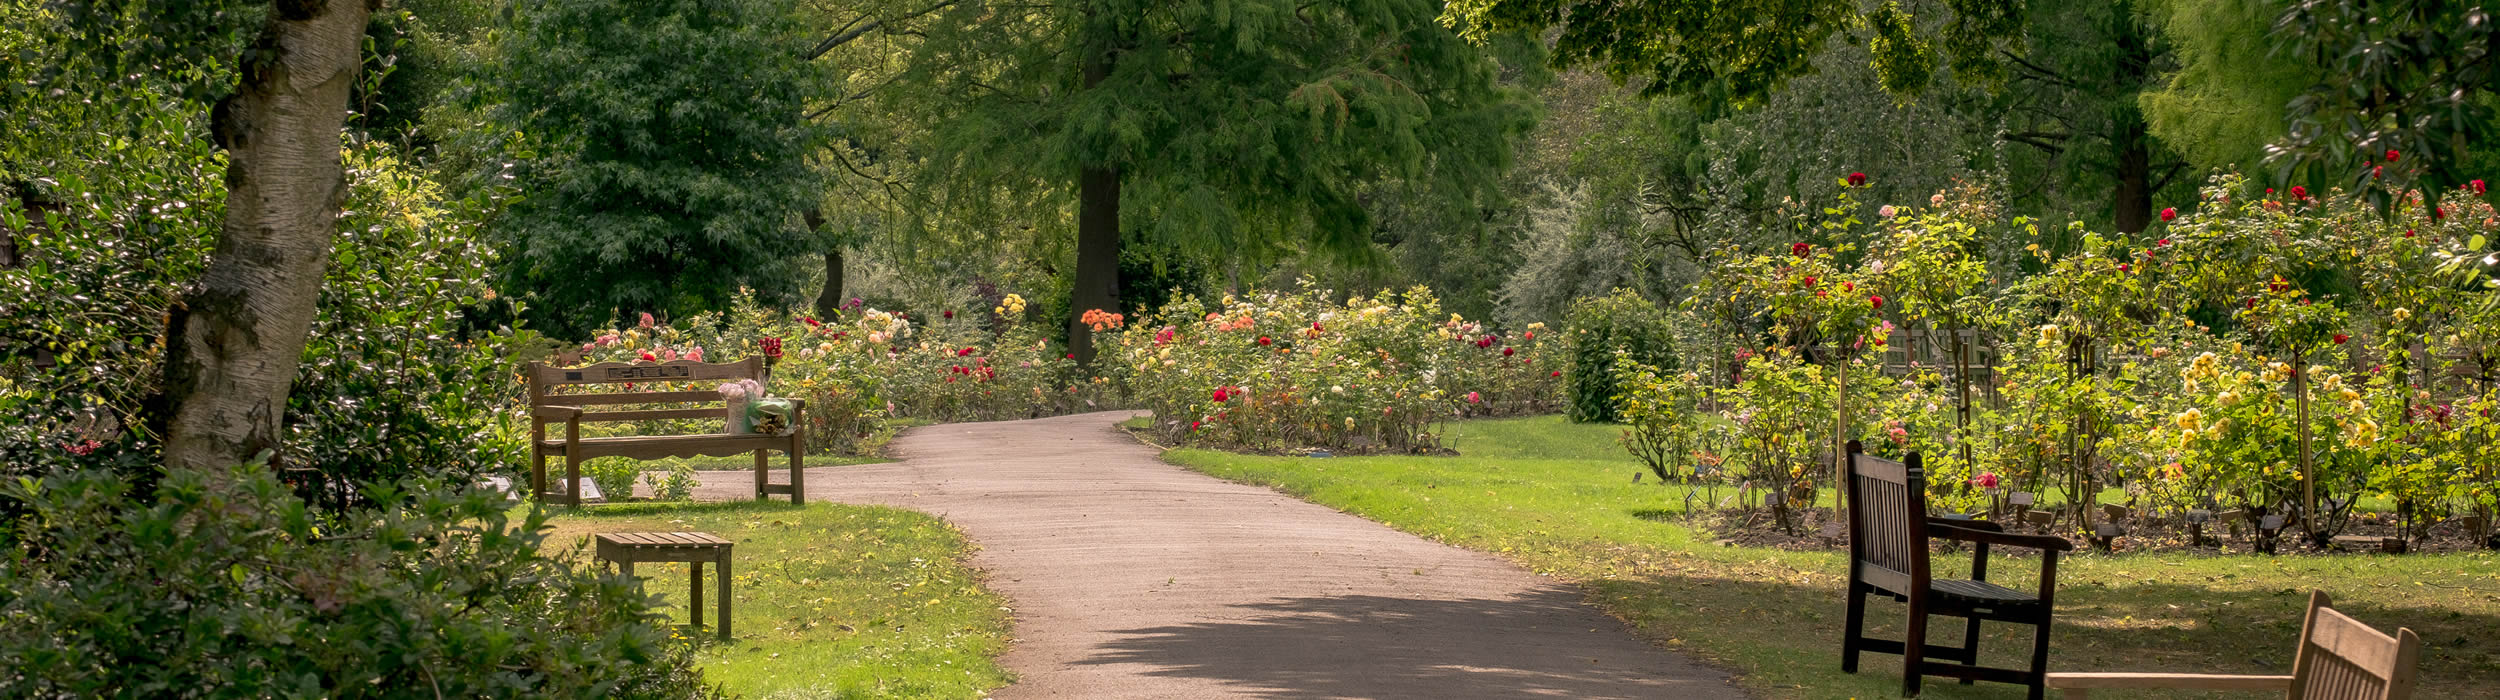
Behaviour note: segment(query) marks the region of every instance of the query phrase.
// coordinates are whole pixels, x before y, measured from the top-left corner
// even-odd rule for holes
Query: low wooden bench
[[[756,496],[760,501],[772,494],[787,494],[793,504],[803,503],[804,401],[793,401],[789,434],[695,434],[582,437],[582,423],[677,419],[728,419],[726,402],[711,385],[695,390],[560,393],[565,387],[602,384],[650,384],[729,381],[765,378],[762,358],[752,357],[738,363],[703,363],[687,361],[594,364],[580,367],[560,367],[534,362],[529,365],[533,467],[530,493],[543,501],[581,505],[581,462],[605,456],[644,460],[666,457],[729,456],[753,452]],[[769,483],[767,451],[780,450],[789,456],[789,484]],[[713,407],[646,410],[586,411],[585,406],[682,404],[711,403]],[[548,490],[547,462],[550,457],[564,458],[564,488],[561,492]],[[563,434],[555,439],[547,435],[550,424],[561,424]]]
[[[718,609],[716,630],[718,638],[725,641],[732,636],[731,555],[735,543],[708,533],[696,532],[626,532],[597,534],[596,539],[596,558],[617,564],[624,575],[632,577],[637,562],[685,562],[690,570],[689,619],[698,629],[703,623],[703,564],[711,561],[716,567]]]

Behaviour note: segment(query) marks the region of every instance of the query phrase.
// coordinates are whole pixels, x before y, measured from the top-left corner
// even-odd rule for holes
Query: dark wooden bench
[[[639,562],[684,562],[690,566],[689,616],[691,624],[698,628],[703,624],[703,564],[710,561],[716,565],[718,609],[716,630],[719,640],[729,640],[732,634],[731,557],[734,543],[709,533],[693,532],[628,532],[597,534],[596,539],[596,558],[618,564],[622,574],[630,578],[634,575],[634,565]]]
[[[1853,439],[1847,445],[1850,551],[1844,626],[1843,672],[1856,673],[1860,652],[1901,654],[1904,658],[1903,695],[1918,696],[1923,675],[1951,676],[1966,684],[1980,680],[2026,685],[2030,700],[2043,700],[2058,553],[2071,550],[2073,544],[2058,536],[2009,534],[1994,522],[1928,518],[1921,457],[1913,452],[1900,462],[1867,456]],[[2027,670],[1978,666],[1981,621],[1986,620],[2034,626],[2035,637]],[[1990,545],[2037,549],[2043,554],[2038,592],[2017,591],[1986,581]],[[1868,595],[1884,595],[1907,603],[1906,639],[1897,641],[1865,637],[1863,624]],[[1971,579],[1935,579],[1930,571],[1930,539],[1975,543]],[[1965,617],[1964,644],[1960,649],[1925,643],[1929,616]]]
[[[581,367],[558,367],[535,362],[529,364],[533,466],[530,493],[543,501],[580,505],[580,463],[593,458],[616,457],[644,460],[666,457],[729,456],[753,452],[756,498],[765,499],[771,494],[787,494],[793,504],[803,503],[804,446],[803,401],[794,400],[789,434],[691,434],[582,437],[582,423],[680,419],[728,419],[726,402],[711,385],[691,390],[564,393],[564,388],[606,384],[648,385],[764,379],[763,359],[754,357],[738,363],[703,363],[688,361],[595,364]],[[769,484],[767,451],[780,450],[789,456],[789,484]],[[564,458],[564,490],[548,490],[547,460],[551,457]],[[587,406],[695,404],[710,403],[711,407],[588,411]],[[563,435],[552,438],[547,434],[550,424],[561,424]]]

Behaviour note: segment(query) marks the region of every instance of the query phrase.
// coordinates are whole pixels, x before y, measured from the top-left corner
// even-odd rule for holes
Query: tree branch
[[[833,49],[863,36],[884,26],[889,21],[885,19],[877,19],[868,23],[840,31],[820,42],[805,56],[805,60],[816,60]],[[942,0],[923,9],[892,19],[897,22],[913,19],[936,11],[955,4],[958,0]]]

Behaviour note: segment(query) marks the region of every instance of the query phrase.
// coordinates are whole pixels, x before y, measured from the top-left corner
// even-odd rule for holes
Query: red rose
[[[1071,360],[1076,358],[1075,354],[1071,352],[1066,354],[1065,357],[1067,359],[1071,359]]]
[[[2257,302],[2255,298],[2250,298],[2246,300],[2246,308],[2253,310]]]
[[[1854,282],[1844,282],[1844,292],[1854,292]]]
[[[2390,163],[2397,162],[2400,158],[2400,152],[2395,149],[2388,149],[2385,154],[2385,160]]]
[[[2415,236],[2415,232],[2413,229],[2409,229],[2404,233],[2404,237],[2408,238],[2412,238]]]
[[[965,347],[958,350],[957,353],[959,357],[963,357],[972,355],[976,349],[972,347]]]
[[[1871,296],[1868,298],[1873,308],[1879,310],[1883,307],[1884,300],[1881,296]]]
[[[2332,339],[2335,344],[2341,345],[2346,343],[2349,339],[2349,335],[2340,333],[2334,335]],[[2393,153],[2391,150],[2391,158]]]
[[[1560,377],[1562,374],[1562,372],[1558,370],[1551,372],[1550,377]]]
[[[951,320],[954,316],[954,310],[947,310],[942,312],[943,318]]]
[[[2118,266],[2118,270],[2123,273],[2127,273],[2131,272],[2131,265],[2126,263],[2120,263]]]
[[[782,342],[780,338],[772,337],[767,337],[759,339],[759,345],[765,357],[776,359],[782,357]]]
[[[658,358],[652,353],[647,351],[645,351],[640,354],[640,360],[648,362],[657,361]]]
[[[1524,333],[1524,339],[1533,341],[1535,338],[1535,333],[1532,331],[1528,331]]]
[[[2477,195],[2482,195],[2486,193],[2486,184],[2484,180],[2478,179],[2470,181],[2469,185],[2470,189]]]
[[[1817,278],[1813,276],[1807,276],[1803,278],[1803,283],[1807,286],[1812,286],[1816,284]]]
[[[2290,194],[2296,199],[2305,200],[2308,196],[2307,192],[2304,186],[2297,185],[2290,188]]]
[[[1268,336],[1260,336],[1256,342],[1262,346],[1267,346],[1272,344],[1272,338]]]
[[[1202,421],[1193,421],[1189,427],[1194,431],[1200,429],[1202,425]]]
[[[808,325],[813,326],[820,326],[821,324],[818,320],[812,317],[803,317],[802,321]]]
[[[2431,216],[2432,220],[2436,221],[2444,219],[2444,207],[2434,206],[2431,211]]]
[[[1855,187],[1864,187],[1867,181],[1867,176],[1862,172],[1852,172],[1847,179],[1850,186]]]
[[[1480,339],[1476,343],[1479,348],[1490,348],[1496,340],[1496,336],[1492,335],[1487,335]]]
[[[1515,348],[1509,347],[1504,347],[1502,353],[1506,357],[1512,356],[1514,354]]]
[[[1791,250],[1792,256],[1797,257],[1805,257],[1810,253],[1811,249],[1810,244],[1802,242],[1792,243]]]
[[[2160,213],[2160,219],[2164,222],[2169,222],[2173,220],[2177,217],[2177,212],[2175,208],[2164,208]]]
[[[2164,238],[2157,241],[2157,245],[2165,247],[2171,245],[2171,239]]]
[[[1212,401],[1220,403],[1227,401],[1229,395],[1224,387],[1216,387],[1212,393]]]

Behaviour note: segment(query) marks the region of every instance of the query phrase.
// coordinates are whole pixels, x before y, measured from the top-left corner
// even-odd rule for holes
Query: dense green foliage
[[[823,78],[800,54],[805,45],[788,0],[694,1],[563,0],[523,4],[487,70],[497,102],[497,127],[513,132],[522,196],[497,227],[506,241],[507,288],[541,311],[531,319],[544,330],[567,336],[585,329],[571,324],[617,312],[683,315],[725,307],[741,286],[783,305],[799,301],[797,257],[820,249],[798,218],[822,194],[807,158],[818,137],[803,119],[806,102],[822,90]]]
[[[246,465],[227,475],[181,472],[168,475],[151,496],[135,493],[121,477],[87,471],[10,483],[4,494],[25,515],[0,526],[12,545],[0,563],[0,653],[11,660],[11,673],[0,677],[0,693],[16,697],[117,697],[209,694],[266,697],[376,697],[438,692],[447,697],[691,697],[709,694],[691,666],[691,649],[654,623],[641,593],[624,579],[601,576],[541,550],[548,515],[538,511],[515,523],[498,494],[411,483],[407,492],[381,486],[375,500],[407,504],[343,526],[327,527],[264,468]]]
[[[1651,301],[1631,291],[1619,289],[1606,296],[1584,298],[1574,303],[1565,321],[1564,401],[1567,415],[1576,422],[1615,422],[1623,419],[1615,398],[1624,391],[1618,380],[1619,363],[1628,361],[1656,371],[1672,371],[1678,367],[1669,316]]]

